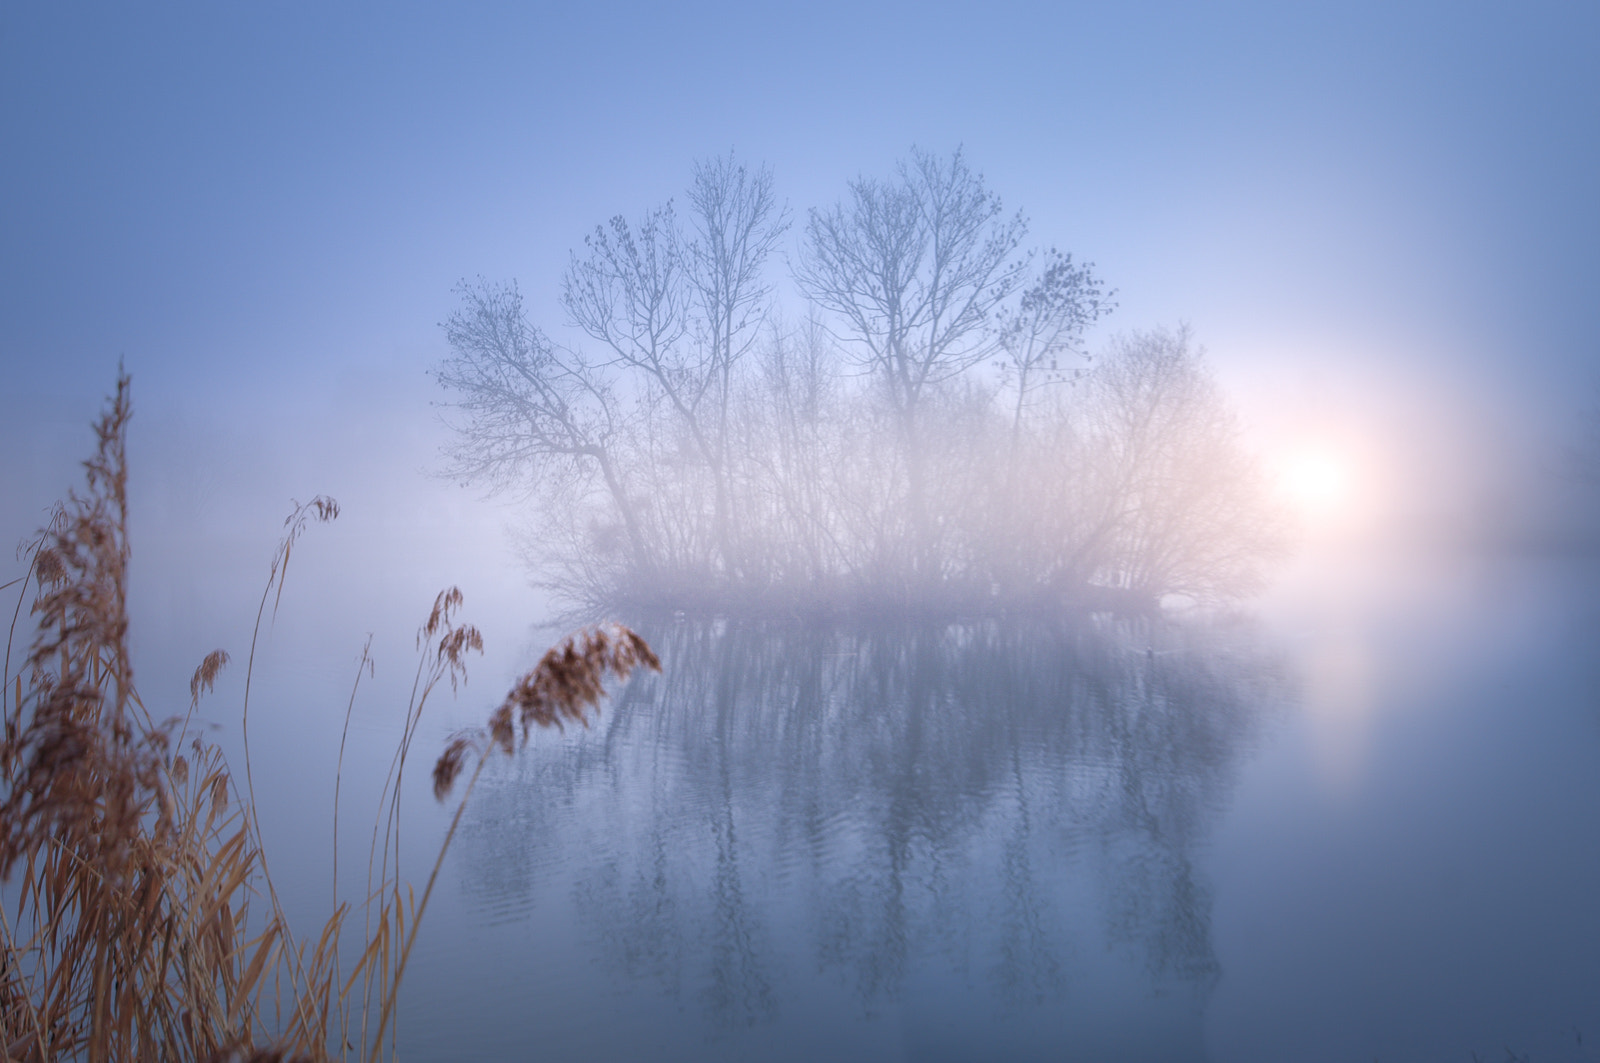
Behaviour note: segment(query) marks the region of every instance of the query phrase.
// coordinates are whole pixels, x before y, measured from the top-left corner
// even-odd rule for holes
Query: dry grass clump
[[[282,927],[273,919],[251,932],[249,884],[259,857],[220,755],[197,738],[179,755],[171,755],[178,721],[154,722],[135,692],[128,649],[125,433],[130,414],[127,377],[96,425],[98,447],[87,468],[87,492],[61,503],[30,550],[28,579],[36,583],[34,639],[18,673],[11,674],[9,644],[4,681],[4,738],[0,745],[0,877],[14,883],[15,918],[0,923],[0,1049],[8,1060],[205,1059],[247,1043],[260,1012],[263,978],[278,951]]]
[[[463,600],[457,588],[441,593],[418,636],[421,661],[373,836],[359,932],[348,921],[353,905],[340,901],[335,861],[335,908],[315,939],[293,940],[268,873],[249,777],[248,708],[258,638],[252,637],[242,710],[247,786],[242,794],[221,752],[189,731],[189,721],[230,656],[220,649],[209,654],[193,674],[188,713],[156,722],[135,690],[128,644],[126,430],[130,415],[128,377],[120,374],[115,395],[95,426],[99,445],[87,466],[87,491],[69,495],[25,553],[27,569],[12,623],[0,698],[0,1060],[35,1063],[59,1060],[321,1061],[396,1051],[391,1016],[410,949],[462,810],[458,808],[420,903],[399,881],[400,797],[405,761],[428,696],[441,681],[464,681],[466,654],[483,649],[479,632],[453,619]],[[586,718],[604,695],[604,672],[624,677],[638,664],[660,667],[643,639],[614,624],[576,634],[519,681],[478,739],[453,738],[435,770],[435,791],[443,799],[468,749],[510,751],[513,713],[527,729]],[[338,504],[320,496],[290,513],[258,610],[256,636],[270,599],[277,610],[294,544],[310,523],[336,519]],[[27,654],[13,674],[11,651],[30,584],[35,632]],[[358,932],[360,945],[355,962],[343,962],[340,942]]]

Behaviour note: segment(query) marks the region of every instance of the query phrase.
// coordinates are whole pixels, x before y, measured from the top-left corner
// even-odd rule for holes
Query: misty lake
[[[1586,559],[1411,553],[1343,569],[1239,619],[1186,623],[1016,621],[884,628],[692,621],[640,627],[662,656],[663,674],[634,680],[588,732],[544,735],[485,774],[472,798],[406,979],[399,1046],[410,1059],[1262,1060],[1591,1059],[1600,1054],[1600,624],[1600,565]],[[433,826],[409,834],[424,849]]]
[[[0,703],[0,1060],[294,1057],[571,1063],[1193,1063],[1600,1063],[1600,3],[795,4],[490,3],[409,5],[0,3],[0,434],[11,634]],[[525,718],[574,707],[528,681],[548,650],[588,620],[628,625],[660,655],[661,670],[612,681],[592,720],[490,748],[486,726],[518,691]]]

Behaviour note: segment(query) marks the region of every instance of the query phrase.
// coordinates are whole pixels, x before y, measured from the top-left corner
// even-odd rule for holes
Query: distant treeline
[[[1207,602],[1253,591],[1284,544],[1283,526],[1232,415],[1184,329],[1128,333],[1089,353],[1084,332],[1114,307],[1094,269],[1054,250],[1025,250],[1026,219],[1008,214],[959,152],[947,158],[914,151],[889,180],[856,179],[840,204],[807,212],[788,275],[809,311],[798,324],[778,315],[775,261],[792,221],[776,200],[771,173],[722,157],[695,166],[683,218],[672,205],[598,226],[572,255],[560,298],[570,325],[589,345],[563,344],[528,319],[515,283],[462,283],[459,306],[443,324],[452,352],[437,373],[455,412],[454,474],[531,494],[539,517],[526,542],[548,583],[578,604],[665,610],[852,612],[1148,611],[1169,593]]]

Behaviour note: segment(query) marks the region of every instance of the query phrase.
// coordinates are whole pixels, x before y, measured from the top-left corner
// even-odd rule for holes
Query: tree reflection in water
[[[872,629],[724,622],[643,627],[665,670],[622,691],[595,734],[527,751],[482,786],[463,840],[464,890],[491,920],[561,918],[539,909],[572,902],[592,951],[617,983],[648,984],[720,1027],[759,1026],[775,1019],[808,976],[833,981],[865,1020],[928,980],[991,1000],[989,1015],[1052,1007],[1098,976],[1108,953],[1138,973],[1144,995],[1184,993],[1196,1019],[1220,971],[1210,938],[1210,895],[1195,860],[1267,709],[1281,699],[1281,671],[1239,633],[1084,622],[1069,626],[992,623]]]

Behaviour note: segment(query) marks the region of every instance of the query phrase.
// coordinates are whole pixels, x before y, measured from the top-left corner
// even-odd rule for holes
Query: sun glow
[[[1330,513],[1339,509],[1350,501],[1350,467],[1339,455],[1326,450],[1309,450],[1290,457],[1283,470],[1283,484],[1287,491],[1307,513]]]
[[[1355,531],[1373,517],[1375,484],[1371,463],[1362,461],[1360,446],[1316,440],[1284,448],[1274,465],[1281,496],[1298,517],[1306,531],[1318,536],[1335,533],[1343,534]]]

